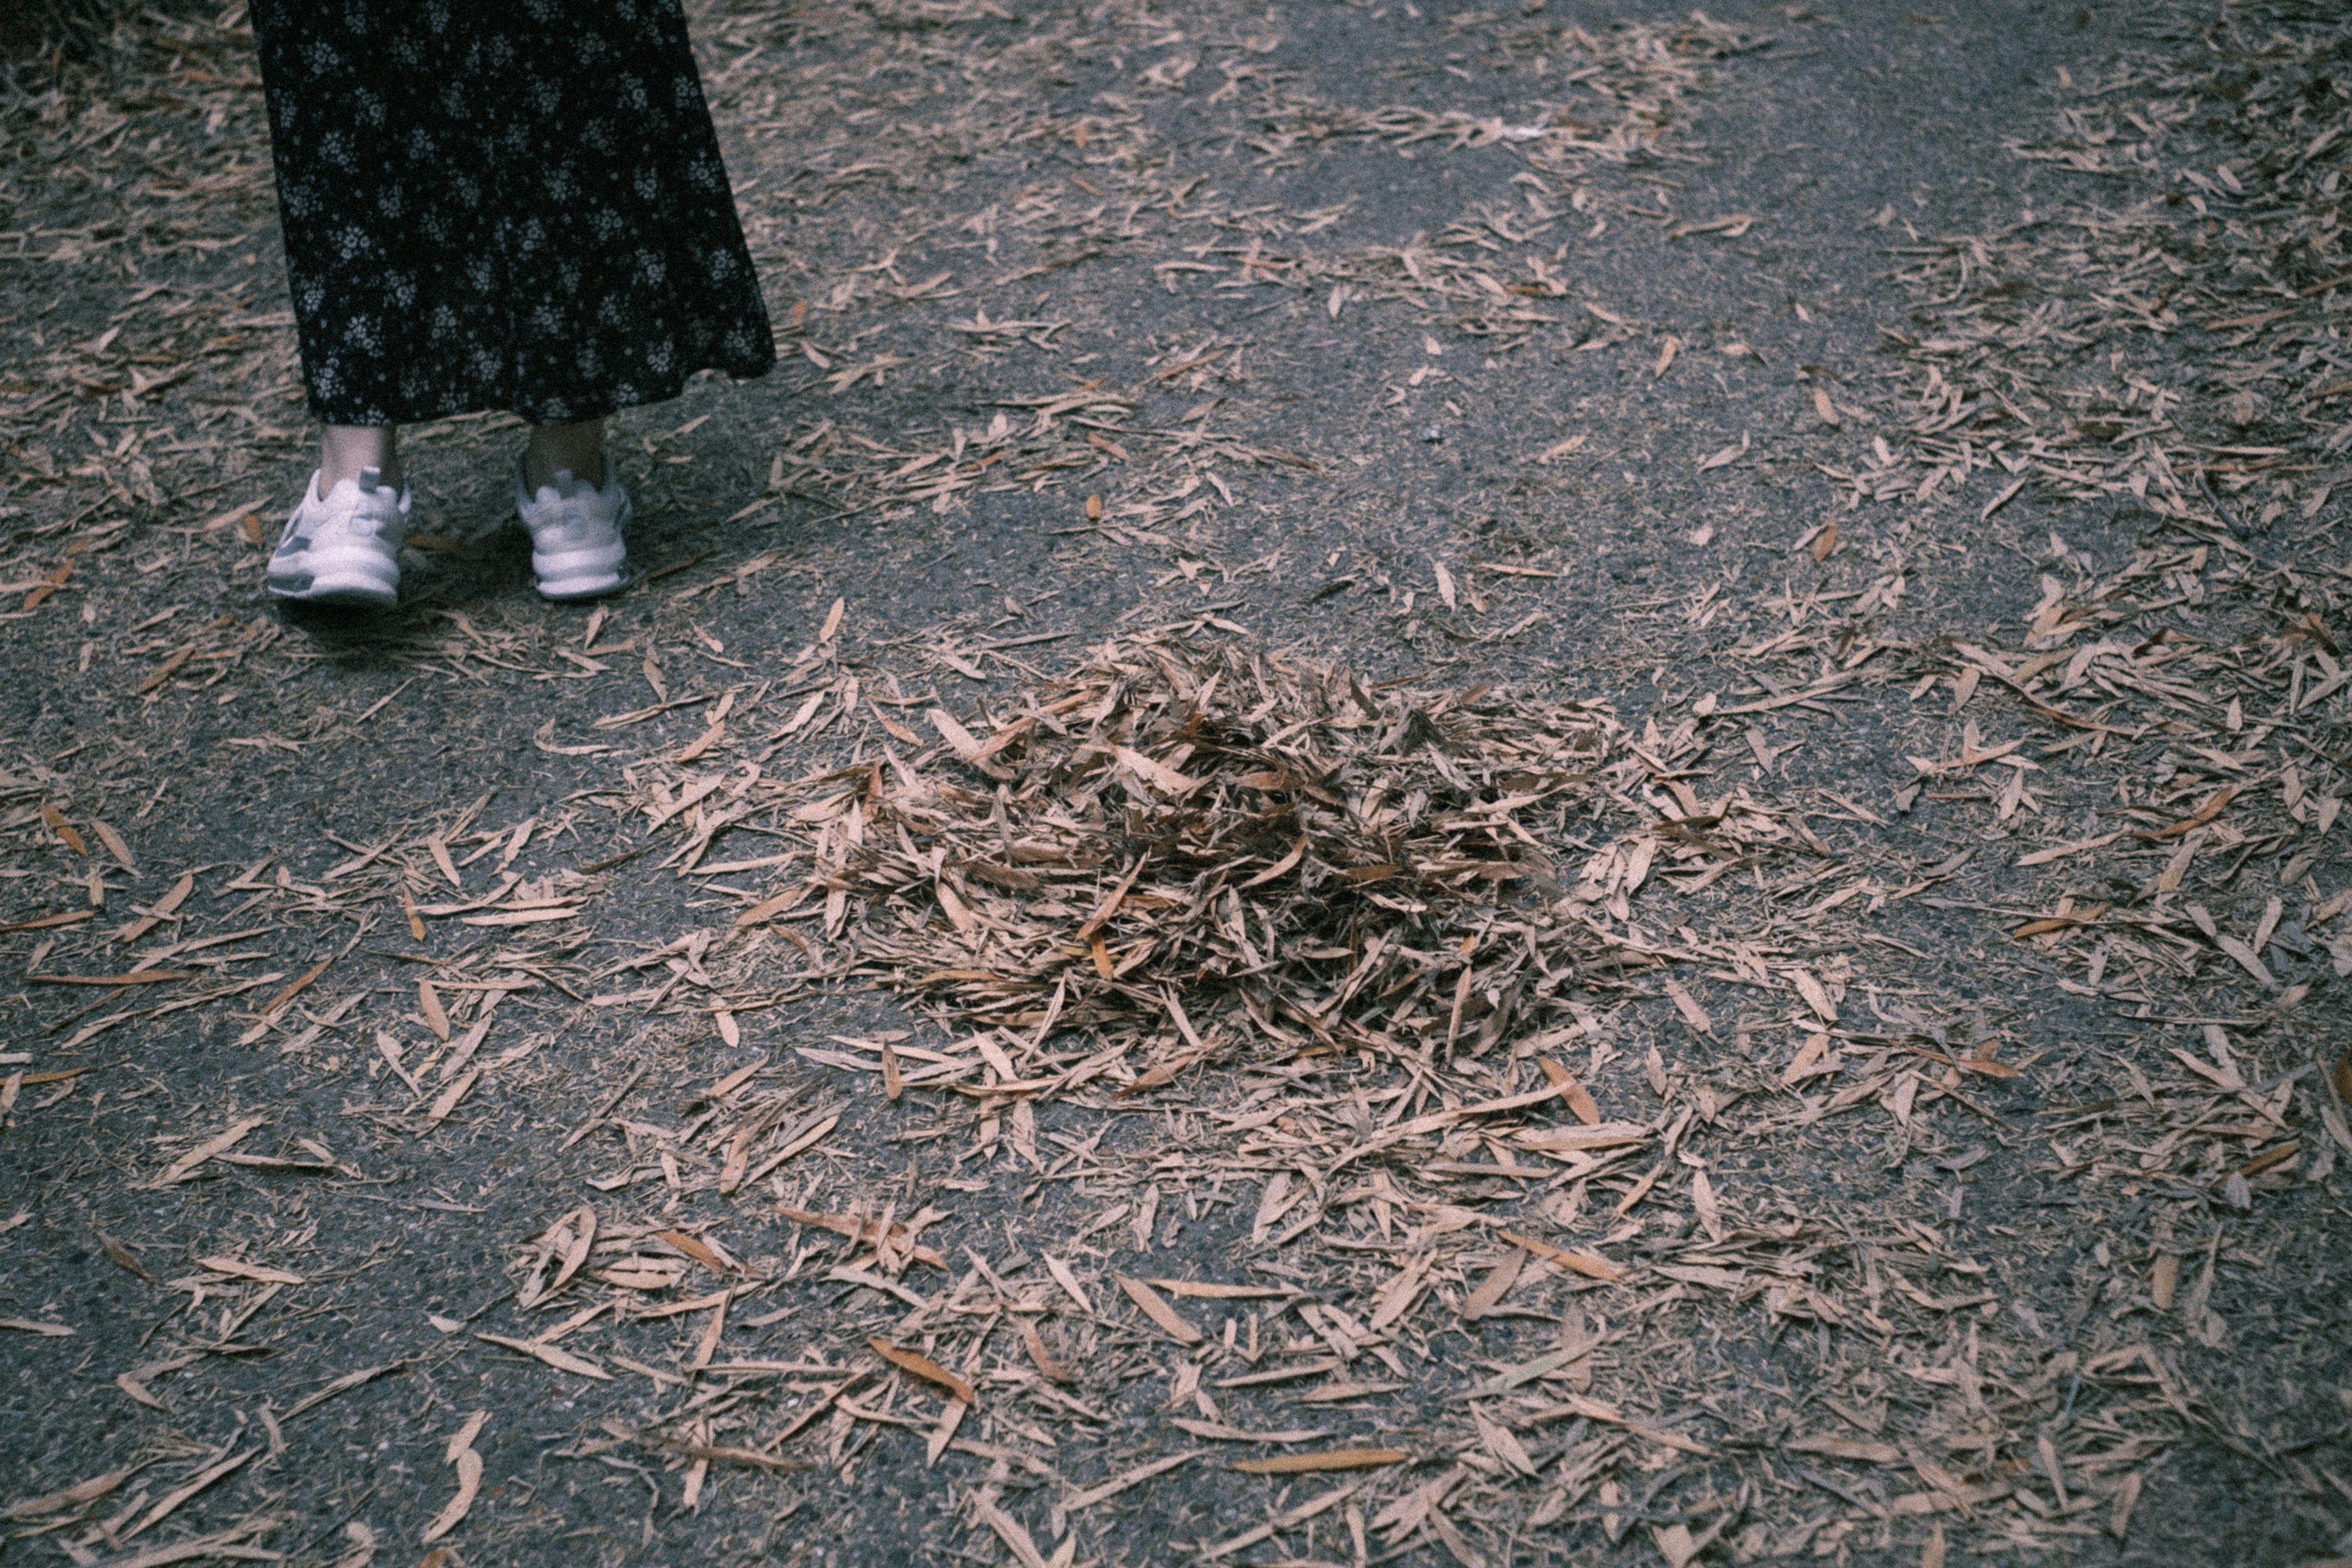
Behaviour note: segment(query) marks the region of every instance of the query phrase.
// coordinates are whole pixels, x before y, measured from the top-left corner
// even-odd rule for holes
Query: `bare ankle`
[[[367,468],[377,470],[379,483],[397,490],[404,485],[397,447],[396,426],[328,426],[322,430],[320,469],[316,487],[321,498],[345,480],[356,483]]]
[[[522,461],[526,482],[534,489],[553,485],[559,473],[569,472],[574,479],[601,489],[605,482],[603,452],[604,422],[601,419],[563,426],[533,426]]]
[[[600,489],[604,482],[601,455],[592,455],[576,462],[537,452],[526,452],[523,464],[526,481],[532,489],[554,487],[560,473],[568,473],[572,480]]]

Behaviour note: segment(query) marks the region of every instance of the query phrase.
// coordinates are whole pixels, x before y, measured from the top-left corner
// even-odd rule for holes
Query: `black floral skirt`
[[[687,376],[706,368],[758,376],[775,362],[771,329],[697,73],[679,0],[259,0],[253,5],[302,363],[313,412],[327,424],[383,426],[496,407],[544,425],[579,421],[677,395]]]

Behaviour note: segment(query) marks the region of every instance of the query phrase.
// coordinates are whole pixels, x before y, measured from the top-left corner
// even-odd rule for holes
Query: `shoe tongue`
[[[357,482],[358,489],[362,494],[371,493],[381,486],[381,471],[378,468],[367,467],[361,470]]]
[[[567,468],[557,469],[552,477],[551,486],[560,497],[567,500],[575,495],[580,488],[572,470]]]

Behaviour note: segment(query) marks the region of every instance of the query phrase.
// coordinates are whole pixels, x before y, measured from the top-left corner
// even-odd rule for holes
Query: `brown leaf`
[[[194,1259],[196,1266],[216,1273],[259,1282],[299,1285],[306,1282],[303,1276],[285,1270],[247,1263],[237,1259],[221,1257],[200,1257]]]
[[[1412,1306],[1427,1279],[1430,1265],[1427,1257],[1414,1259],[1397,1274],[1376,1298],[1368,1326],[1375,1332],[1382,1331],[1402,1318]]]
[[[1406,1450],[1386,1447],[1353,1447],[1312,1453],[1285,1455],[1234,1463],[1228,1468],[1238,1472],[1265,1475],[1281,1475],[1379,1468],[1408,1461],[1412,1457]]]
[[[187,1180],[205,1163],[216,1155],[233,1148],[252,1131],[267,1123],[268,1116],[255,1116],[243,1119],[217,1136],[197,1146],[177,1159],[159,1176],[159,1184],[170,1184]]]
[[[98,910],[86,909],[63,912],[0,925],[0,933],[10,933],[17,931],[49,928],[76,923],[93,919]]]
[[[977,1404],[976,1394],[968,1381],[920,1353],[897,1346],[879,1335],[867,1339],[868,1347],[885,1360],[910,1373],[946,1390],[959,1401],[969,1406]]]
[[[1198,1053],[1155,1064],[1115,1092],[1114,1099],[1125,1100],[1173,1083],[1181,1072],[1202,1058]]]
[[[2141,831],[2135,836],[2144,840],[2154,841],[2180,836],[2213,821],[2234,798],[2237,786],[2225,784],[2216,789],[2198,809],[2189,816],[2158,829]]]
[[[1297,1294],[1294,1290],[1276,1288],[1244,1286],[1205,1281],[1154,1278],[1146,1281],[1160,1290],[1181,1299],[1224,1300],[1252,1300],[1282,1299]]]
[[[885,1237],[881,1221],[805,1210],[780,1205],[777,1212],[798,1224],[822,1228],[867,1245],[876,1245]],[[887,1233],[890,1245],[897,1252],[935,1268],[946,1268],[946,1258],[931,1247],[911,1245],[915,1232],[908,1224],[893,1221]]]
[[[1211,1440],[1266,1443],[1289,1443],[1316,1440],[1332,1436],[1332,1429],[1296,1429],[1259,1432],[1235,1427],[1224,1423],[1171,1416],[1171,1423],[1191,1435]]]
[[[1114,753],[1120,763],[1159,790],[1181,797],[1198,788],[1203,781],[1188,776],[1129,748],[1114,747]]]
[[[429,1030],[443,1043],[447,1043],[451,1037],[451,1026],[436,991],[429,980],[420,979],[418,984],[420,1012]]]
[[[17,1502],[0,1511],[0,1518],[15,1520],[63,1510],[81,1506],[113,1492],[132,1472],[127,1469],[110,1472],[65,1489]]]
[[[741,911],[733,922],[736,929],[740,930],[761,923],[791,910],[804,900],[817,884],[805,883],[761,901]]]
[[[108,1258],[120,1268],[152,1283],[157,1282],[138,1258],[117,1240],[101,1230],[97,1235]]]
[[[1668,995],[1687,1023],[1702,1035],[1713,1035],[1713,1021],[1700,1005],[1678,982],[1669,978],[1664,983]]]
[[[733,1267],[713,1248],[698,1238],[682,1231],[672,1229],[656,1232],[656,1237],[687,1257],[708,1268],[723,1272],[734,1272]]]
[[[77,855],[87,854],[87,846],[79,832],[75,830],[55,805],[45,802],[39,810],[42,818],[62,842]]]
[[[1520,1131],[1516,1140],[1530,1148],[1552,1152],[1576,1152],[1625,1146],[1646,1142],[1652,1135],[1649,1128],[1627,1123],[1597,1123],[1580,1127],[1550,1127]]]
[[[1588,1127],[1599,1125],[1601,1118],[1601,1110],[1590,1093],[1566,1068],[1549,1058],[1537,1057],[1538,1065],[1558,1089],[1559,1097],[1570,1108],[1578,1120]]]
[[[422,1543],[429,1544],[447,1535],[467,1515],[478,1492],[483,1471],[483,1459],[470,1445],[487,1418],[487,1412],[478,1412],[451,1441],[447,1454],[448,1461],[457,1468],[458,1484],[456,1494],[427,1526],[422,1536]]]
[[[2155,1305],[2160,1310],[2169,1311],[2176,1293],[2181,1263],[2179,1256],[2165,1252],[2156,1258],[2151,1276],[2150,1293]]]
[[[1525,1248],[1538,1258],[1585,1277],[1610,1282],[1623,1279],[1624,1270],[1598,1255],[1570,1250],[1507,1230],[1498,1232],[1503,1239]]]
[[[1039,1372],[1052,1382],[1067,1384],[1074,1381],[1073,1374],[1050,1353],[1034,1322],[1025,1316],[1016,1320],[1027,1352]]]
[[[135,875],[137,870],[136,863],[127,844],[116,831],[103,821],[93,818],[90,825],[111,856],[122,866]]]
[[[744,1465],[774,1472],[803,1472],[814,1468],[807,1462],[735,1446],[686,1442],[658,1433],[640,1432],[635,1435],[637,1441],[688,1458]]]
[[[1298,865],[1303,858],[1309,845],[1309,837],[1303,834],[1290,851],[1265,869],[1241,884],[1244,889],[1253,889],[1275,880]]]
[[[1149,856],[1139,856],[1121,880],[1098,906],[1095,911],[1075,934],[1074,940],[1081,944],[1088,942],[1110,920],[1133,887],[1148,860]]]
[[[935,709],[927,713],[928,721],[962,761],[993,778],[1009,782],[1014,775],[1009,769],[991,761],[982,744],[960,722],[945,710]]]
[[[320,961],[288,985],[256,1013],[256,1017],[267,1017],[274,1014],[321,975],[335,962],[332,956]]]
[[[1464,1321],[1475,1321],[1501,1302],[1514,1286],[1530,1253],[1525,1247],[1515,1247],[1466,1298],[1461,1310]]]
[[[983,1493],[972,1499],[974,1517],[992,1530],[1010,1551],[1020,1568],[1049,1568],[1048,1562],[1025,1527],[1004,1513]]]
[[[1115,1279],[1122,1289],[1150,1321],[1179,1342],[1189,1345],[1200,1342],[1204,1337],[1202,1331],[1178,1313],[1172,1306],[1142,1280],[1118,1274]]]
[[[478,1331],[475,1337],[480,1341],[511,1350],[560,1370],[598,1380],[610,1381],[612,1374],[600,1365],[550,1344]]]
[[[1822,1435],[1790,1438],[1784,1446],[1793,1451],[1890,1466],[1902,1464],[1905,1459],[1901,1450],[1890,1444]]]
[[[571,1243],[563,1251],[558,1274],[546,1289],[545,1295],[551,1295],[562,1289],[582,1268],[590,1255],[597,1226],[593,1207],[583,1205],[563,1223],[571,1234]]]

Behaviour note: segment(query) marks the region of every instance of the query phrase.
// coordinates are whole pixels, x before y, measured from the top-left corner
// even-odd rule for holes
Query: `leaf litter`
[[[1888,344],[1898,397],[1816,380],[1805,392],[1845,529],[1828,520],[1795,544],[1822,585],[1736,605],[1704,595],[1685,618],[1768,629],[1726,657],[1755,684],[1629,726],[1556,686],[1379,682],[1252,640],[1232,604],[1076,655],[1058,676],[1024,664],[1020,640],[945,637],[898,668],[845,658],[839,600],[779,679],[744,675],[709,635],[624,613],[554,649],[498,610],[436,611],[387,654],[415,678],[636,683],[627,705],[541,750],[614,758],[601,787],[521,809],[492,802],[337,842],[333,864],[154,868],[65,758],[1,778],[8,833],[83,909],[24,909],[29,978],[101,994],[11,1052],[0,1112],[22,1120],[64,1104],[115,1029],[226,1003],[247,1049],[367,1065],[342,1151],[232,1102],[163,1132],[130,1179],[200,1194],[229,1172],[361,1181],[373,1157],[467,1135],[486,1098],[553,1095],[541,1051],[601,1016],[656,1039],[706,1030],[753,1057],[688,1091],[672,1122],[596,1084],[574,1190],[509,1226],[510,1277],[429,1320],[482,1376],[630,1394],[558,1452],[691,1510],[714,1487],[811,1489],[792,1508],[871,1476],[903,1444],[950,1479],[966,1550],[1069,1564],[1117,1548],[1109,1503],[1164,1513],[1209,1467],[1270,1475],[1364,1472],[1186,1542],[1210,1562],[1265,1550],[1505,1561],[1531,1534],[1654,1552],[1675,1564],[2129,1541],[2145,1484],[2187,1439],[2240,1450],[2304,1500],[2343,1489],[2294,1436],[2261,1433],[2185,1366],[2232,1346],[2231,1276],[2258,1277],[2279,1254],[2263,1205],[2326,1183],[2351,1066],[2294,1058],[2294,1009],[2351,969],[2344,894],[2316,881],[2345,786],[2334,539],[2339,25],[2284,6],[2232,6],[2207,37],[2088,85],[2021,158],[2108,182],[2101,198],[1895,258],[1916,314]],[[1262,159],[1328,142],[1524,160],[1527,212],[1456,224],[1429,242],[1314,253],[1340,214],[1252,214],[1186,184],[1133,107],[1004,110],[995,136],[1066,142],[1209,243],[1170,254],[1158,287],[1285,290],[1346,312],[1428,311],[1434,334],[1505,353],[1564,330],[1575,353],[1636,350],[1648,380],[1689,353],[1545,264],[1552,225],[1654,222],[1674,242],[1747,232],[1747,215],[1680,216],[1622,177],[1677,155],[1678,103],[1756,39],[1708,22],[1569,36],[1524,21],[1454,18],[1503,55],[1554,47],[1581,64],[1573,105],[1526,121],[1409,107],[1357,109],[1304,96],[1244,37],[1209,50]],[[846,406],[782,442],[763,503],[950,511],[988,490],[1100,488],[1080,535],[1219,576],[1169,531],[1219,504],[1227,474],[1325,465],[1220,428],[1215,406],[1164,426],[1139,419],[1146,386],[1215,400],[1246,382],[1241,342],[1166,342],[1140,386],[1010,393],[934,447],[852,429]],[[12,452],[44,493],[16,536],[23,614],[57,613],[112,551],[150,549],[159,458],[237,465],[291,387],[285,321],[215,297],[50,353],[38,384],[10,384],[11,432],[71,401],[236,393],[75,467],[35,437]],[[1867,521],[1882,503],[1980,522],[2067,500],[2146,508],[2147,542],[2119,571],[2052,535],[2042,603],[2019,625],[1895,640],[1906,589],[1937,574],[1931,548]],[[1957,983],[1860,918],[1909,904],[1977,917],[2068,993],[2164,1036],[2114,1091],[2037,1112],[2000,1098],[2064,1064],[1987,986]],[[155,1439],[123,1465],[11,1506],[87,1556],[155,1563],[134,1541],[278,1454],[279,1425],[407,1364],[305,1368],[267,1447]],[[127,200],[225,220],[142,232],[201,254],[235,246],[264,168],[233,18],[146,34],[187,95],[169,123],[244,127],[215,172],[153,167]],[[190,1253],[186,1327],[117,1384],[154,1410],[288,1293],[320,1288],[299,1227]],[[2069,1306],[1957,1223],[1978,1163],[2023,1143],[2021,1115],[2052,1155],[2043,1173],[2084,1221],[2120,1215]],[[1797,795],[1782,723],[1906,689],[1960,725],[1923,724],[1911,772],[1885,795]],[[109,656],[132,698],[206,692],[291,653],[275,623],[161,612]],[[1026,229],[1042,271],[1091,248],[1141,247],[1126,219],[1046,195],[981,223],[990,256]],[[1948,1213],[1777,1189],[1769,1156],[1862,1157],[1942,1187]],[[715,912],[673,940],[591,960],[583,932],[655,884],[690,880]],[[893,48],[988,74],[983,5],[877,12]],[[953,296],[888,268],[810,276],[793,324]],[[1942,807],[1989,831],[1958,855],[1910,861],[1847,831]],[[896,349],[829,336],[800,340],[824,396],[906,374]],[[482,1498],[484,1415],[436,1440],[453,1489],[424,1542],[455,1534]],[[1429,602],[1479,614],[1549,566],[1434,563]],[[878,985],[905,1002],[900,1022],[809,1040],[789,1009]],[[1053,347],[1051,315],[973,310],[951,329],[985,362]],[[379,984],[359,937],[464,931],[472,945]],[[250,564],[257,505],[240,491],[177,548]],[[17,237],[55,267],[110,258],[131,232],[116,222]],[[248,1557],[285,1522],[262,1496],[245,1521],[167,1550]],[[377,711],[231,739],[257,759],[318,748]],[[680,613],[751,588],[773,553],[663,591]],[[829,16],[711,18],[717,37],[873,27]],[[887,1127],[955,1173],[904,1184],[875,1158]],[[917,181],[930,153],[889,150],[824,186]],[[801,129],[813,100],[730,110],[752,142]],[[1811,1343],[1820,1385],[1801,1396],[1756,1351]],[[623,847],[544,868],[557,836],[610,826]],[[88,104],[62,163],[142,110]],[[29,1339],[70,1339],[49,1314],[0,1322]],[[434,441],[478,443],[497,421],[446,422]],[[464,564],[464,539],[429,541],[427,565]],[[1181,92],[1180,52],[1139,93]]]

